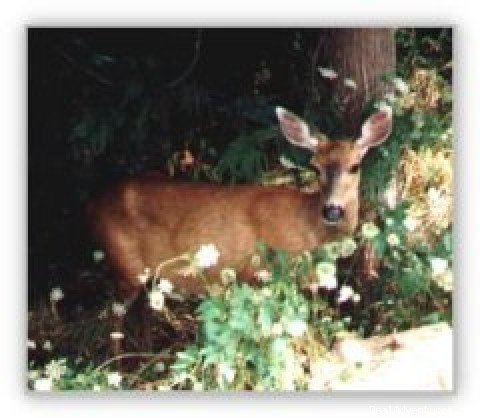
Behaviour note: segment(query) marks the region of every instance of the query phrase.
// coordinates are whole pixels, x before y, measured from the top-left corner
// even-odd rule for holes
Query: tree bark
[[[394,37],[394,30],[387,28],[342,28],[340,29],[328,29],[320,31],[319,40],[319,63],[335,70],[338,74],[337,93],[344,107],[344,120],[346,133],[353,135],[359,135],[362,120],[362,108],[370,99],[382,97],[387,92],[388,86],[381,80],[385,73],[394,70],[396,59]],[[344,78],[350,78],[358,85],[355,90],[344,84]]]

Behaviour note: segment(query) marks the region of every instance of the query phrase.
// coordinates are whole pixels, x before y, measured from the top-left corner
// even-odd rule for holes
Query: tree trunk
[[[359,133],[362,121],[362,108],[370,99],[382,97],[387,91],[387,86],[382,80],[384,73],[395,70],[395,55],[394,30],[386,28],[342,28],[340,29],[328,29],[320,31],[319,40],[319,64],[333,68],[338,74],[337,93],[344,107],[344,120],[346,133],[357,136]],[[350,78],[358,85],[355,90],[344,84],[344,78]]]

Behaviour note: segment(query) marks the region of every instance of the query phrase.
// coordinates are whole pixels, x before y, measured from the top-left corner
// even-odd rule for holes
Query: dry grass
[[[431,243],[450,225],[453,214],[453,169],[452,164],[453,150],[440,145],[433,148],[419,151],[406,150],[399,165],[398,176],[401,198],[409,200],[413,202],[408,214],[418,221],[418,226],[416,231],[417,237]]]
[[[36,343],[36,349],[29,349],[29,361],[34,360],[36,364],[41,364],[53,358],[66,357],[78,362],[90,362],[94,364],[98,364],[111,357],[111,345],[110,334],[112,330],[110,316],[110,300],[100,306],[71,315],[67,315],[73,307],[61,306],[60,315],[55,315],[50,306],[49,301],[44,300],[39,302],[28,312],[28,338]],[[149,351],[155,353],[168,349],[178,349],[195,338],[197,331],[197,323],[191,314],[195,309],[195,301],[189,301],[180,303],[173,301],[168,302],[168,310],[159,314],[150,312],[146,324],[141,314],[142,300],[128,312],[126,319],[124,347],[126,352],[144,352]],[[150,331],[151,345],[145,338],[146,326]],[[51,344],[51,350],[44,346],[46,342]]]

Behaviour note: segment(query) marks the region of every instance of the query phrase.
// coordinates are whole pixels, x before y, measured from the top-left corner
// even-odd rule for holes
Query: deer
[[[327,242],[352,233],[357,228],[359,207],[360,164],[368,150],[381,144],[389,137],[392,129],[392,110],[388,107],[381,108],[366,120],[357,139],[334,140],[312,134],[307,123],[295,114],[281,107],[276,107],[276,114],[281,132],[287,141],[312,153],[310,164],[318,174],[319,182],[318,190],[308,193],[289,186],[231,185],[179,182],[168,180],[156,173],[148,173],[126,179],[90,201],[87,212],[94,235],[104,252],[115,277],[118,296],[129,307],[144,288],[137,277],[148,268],[153,268],[161,262],[185,252],[195,252],[203,244],[214,244],[219,253],[218,263],[207,270],[208,277],[217,278],[222,268],[229,267],[236,269],[238,280],[253,282],[255,273],[250,261],[259,240],[274,248],[280,248],[291,253],[298,253],[315,248]],[[201,295],[205,290],[205,282],[196,277],[187,277],[172,266],[161,273],[185,294]]]

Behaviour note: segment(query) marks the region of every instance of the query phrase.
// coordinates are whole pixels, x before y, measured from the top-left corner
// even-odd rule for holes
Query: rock
[[[386,336],[378,336],[365,339],[350,337],[343,338],[334,345],[334,350],[325,357],[312,365],[312,378],[310,384],[310,390],[368,390],[375,391],[384,390],[401,391],[405,390],[412,391],[426,390],[431,391],[453,391],[453,339],[452,330],[448,324],[440,323]]]

